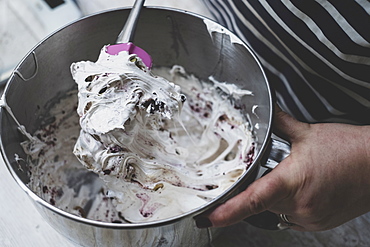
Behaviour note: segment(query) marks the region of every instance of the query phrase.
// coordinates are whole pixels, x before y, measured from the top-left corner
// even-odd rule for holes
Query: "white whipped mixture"
[[[76,113],[77,103],[77,91],[68,92],[68,93],[54,105],[48,114],[54,118],[45,121],[51,122],[35,132],[30,140],[22,143],[23,148],[29,156],[30,182],[27,184],[31,190],[46,201],[64,211],[83,217],[95,220],[109,222],[124,222],[114,207],[112,198],[106,196],[107,189],[104,184],[97,175],[89,171],[83,167],[73,154],[73,148],[80,132],[79,118]]]
[[[103,48],[97,63],[86,61],[75,63],[71,66],[72,75],[78,85],[78,105],[77,110],[79,118],[73,115],[75,105],[67,103],[69,98],[58,104],[53,113],[56,117],[54,122],[36,133],[39,141],[23,143],[36,162],[29,186],[44,199],[62,209],[88,218],[112,222],[147,222],[176,216],[196,208],[218,196],[236,182],[252,162],[254,153],[254,143],[248,122],[238,109],[230,101],[231,94],[236,98],[252,94],[246,90],[241,90],[232,85],[218,82],[211,78],[209,82],[202,82],[192,75],[188,75],[182,67],[176,65],[171,69],[165,68],[148,70],[137,56],[123,52],[115,56],[106,54]],[[73,152],[86,169],[70,154],[74,145]]]

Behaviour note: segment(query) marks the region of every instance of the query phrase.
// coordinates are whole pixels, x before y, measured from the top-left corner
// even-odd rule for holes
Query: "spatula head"
[[[131,54],[135,54],[142,59],[143,63],[150,69],[152,65],[152,60],[150,55],[144,50],[139,47],[135,46],[134,44],[130,42],[131,43],[121,43],[107,46],[106,51],[108,54],[112,55],[116,55],[120,52],[123,51],[128,51],[130,55]]]

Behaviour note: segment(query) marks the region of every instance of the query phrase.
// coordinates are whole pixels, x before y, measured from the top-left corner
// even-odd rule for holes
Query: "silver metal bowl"
[[[245,187],[254,180],[260,164],[265,158],[270,141],[273,106],[271,90],[260,64],[251,50],[237,37],[219,24],[200,16],[183,11],[161,8],[143,8],[134,39],[136,45],[146,50],[153,58],[154,66],[171,66],[177,64],[182,65],[189,72],[201,79],[206,79],[211,75],[217,80],[235,84],[242,88],[251,90],[254,96],[239,102],[249,117],[256,138],[257,152],[253,164],[237,183],[213,201],[182,215],[164,220],[139,224],[110,223],[90,220],[62,211],[43,200],[27,187],[30,178],[28,163],[18,163],[15,154],[26,160],[26,155],[19,143],[27,139],[19,131],[15,122],[3,106],[0,111],[1,151],[8,169],[16,181],[29,196],[45,219],[59,232],[71,240],[83,246],[200,246],[208,244],[211,231],[206,229],[198,229],[195,225],[193,217],[221,203]],[[39,129],[53,99],[61,97],[70,89],[76,87],[69,70],[71,63],[83,60],[95,61],[103,45],[114,43],[129,12],[127,8],[92,15],[77,21],[57,31],[39,43],[18,65],[8,82],[3,95],[3,102],[7,103],[18,120],[30,134]],[[217,234],[217,230],[212,230],[212,234]]]

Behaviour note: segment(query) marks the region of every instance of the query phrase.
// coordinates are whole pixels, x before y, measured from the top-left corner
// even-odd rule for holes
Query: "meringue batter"
[[[195,76],[187,74],[183,67],[147,69],[138,57],[124,52],[112,56],[106,53],[104,47],[97,62],[82,61],[72,64],[71,69],[72,75],[78,86],[78,97],[77,116],[72,113],[77,105],[66,102],[76,102],[67,98],[75,97],[74,92],[56,107],[53,113],[56,117],[54,122],[35,134],[39,141],[24,143],[25,149],[36,161],[29,186],[44,199],[66,211],[93,219],[111,222],[128,222],[137,223],[164,219],[180,215],[196,208],[218,196],[236,182],[253,161],[254,151],[254,142],[248,121],[234,105],[232,100],[248,95],[252,95],[250,91],[238,89],[235,85],[218,82],[211,77],[206,81],[200,81]],[[80,182],[78,189],[73,183],[73,179]],[[49,149],[52,141],[53,148]]]

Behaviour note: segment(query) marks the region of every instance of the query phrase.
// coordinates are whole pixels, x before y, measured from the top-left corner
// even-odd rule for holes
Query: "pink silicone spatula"
[[[127,51],[131,54],[135,54],[142,59],[143,63],[150,69],[152,65],[152,60],[150,56],[146,51],[139,47],[135,46],[132,42],[134,35],[138,19],[139,19],[140,12],[144,4],[145,0],[136,0],[125,24],[117,39],[116,44],[107,46],[106,52],[111,55],[116,55],[122,51]]]

